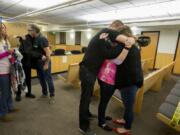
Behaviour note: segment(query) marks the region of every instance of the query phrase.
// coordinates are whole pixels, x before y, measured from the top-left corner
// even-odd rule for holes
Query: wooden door
[[[151,39],[151,43],[146,47],[142,47],[141,50],[141,59],[144,60],[142,59],[147,59],[152,58],[153,60],[153,61],[150,67],[151,68],[153,69],[155,64],[156,57],[158,45],[159,38],[160,32],[158,31],[145,31],[141,33],[143,34],[141,35],[149,36]]]

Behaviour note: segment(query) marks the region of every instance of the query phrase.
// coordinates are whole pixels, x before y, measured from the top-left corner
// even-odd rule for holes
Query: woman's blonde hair
[[[2,23],[0,23],[0,42],[3,38],[2,31]]]

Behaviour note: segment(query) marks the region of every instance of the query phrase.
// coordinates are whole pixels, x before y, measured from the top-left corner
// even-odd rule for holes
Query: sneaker
[[[35,98],[35,95],[33,94],[26,93],[26,98]]]
[[[20,102],[21,100],[21,95],[16,95],[15,100],[15,101]]]
[[[4,116],[0,116],[0,122],[6,122],[4,123],[9,122],[13,121],[14,120],[10,117],[6,115]]]
[[[97,119],[99,117],[97,115],[90,113],[89,114],[89,120]]]
[[[21,110],[18,108],[14,108],[10,110],[9,109],[9,113],[13,113],[18,112]]]
[[[96,135],[96,133],[95,133],[89,129],[85,131],[79,128],[79,131],[84,135]]]
[[[55,102],[55,98],[54,97],[50,97],[49,102],[49,104],[54,104]]]
[[[98,126],[100,127],[104,130],[108,131],[112,131],[112,129],[114,129],[106,124],[102,124]]]
[[[48,96],[46,95],[42,95],[37,99],[39,100],[43,100],[48,99]]]

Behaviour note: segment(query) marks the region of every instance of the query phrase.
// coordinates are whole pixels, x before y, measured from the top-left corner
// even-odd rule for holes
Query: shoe
[[[89,129],[85,131],[79,128],[79,131],[84,135],[96,135],[96,133],[95,133]]]
[[[26,97],[29,98],[35,98],[35,95],[33,94],[26,93]]]
[[[15,101],[20,102],[21,100],[21,95],[16,95],[15,100]]]
[[[49,102],[49,104],[54,104],[55,102],[55,98],[54,97],[50,97]]]
[[[100,127],[104,130],[108,131],[112,131],[112,129],[114,129],[106,124],[102,124],[98,126]]]
[[[48,96],[43,94],[43,95],[40,96],[40,98],[48,98]]]
[[[112,117],[108,116],[107,117],[106,115],[105,120],[109,120],[108,121],[112,120]]]
[[[13,121],[14,120],[10,117],[6,115],[4,116],[0,116],[0,120],[1,122],[5,122],[5,123]]]
[[[89,118],[87,119],[91,120],[96,119],[99,117],[97,115],[90,113],[89,114]]]
[[[41,100],[45,100],[48,99],[48,96],[43,94],[44,95],[42,95],[37,99],[41,101]]]
[[[113,131],[120,135],[132,135],[131,131],[129,130],[127,130],[123,128],[113,128]],[[121,130],[122,130],[122,131],[121,132]]]
[[[111,121],[113,122],[113,123],[121,126],[126,124],[124,123],[126,122],[123,122],[117,119]]]
[[[14,108],[10,110],[9,109],[9,113],[13,113],[18,112],[21,110],[18,108]]]

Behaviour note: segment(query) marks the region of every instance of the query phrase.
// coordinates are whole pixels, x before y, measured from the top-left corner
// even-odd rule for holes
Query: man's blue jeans
[[[134,117],[134,108],[133,110],[136,94],[136,93],[138,89],[139,88],[135,85],[130,86],[126,87],[125,87],[121,89],[120,90],[122,99],[125,109],[124,115],[124,119],[126,122],[127,123],[123,126],[127,129],[131,129],[131,127]]]
[[[51,73],[51,62],[49,62],[48,70],[44,70],[43,68],[44,64],[44,62],[40,61],[42,62],[38,62],[37,69],[36,68],[37,72],[37,73],[42,89],[42,94],[44,95],[48,95],[47,85],[48,83],[48,85],[50,96],[51,97],[55,96],[55,90],[53,81]]]
[[[11,87],[10,76],[8,75],[3,75],[1,76],[0,77],[0,116],[5,116],[9,111],[13,109],[13,105],[12,96]]]

